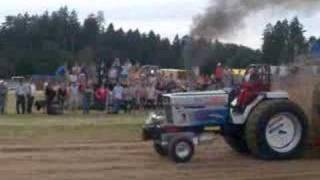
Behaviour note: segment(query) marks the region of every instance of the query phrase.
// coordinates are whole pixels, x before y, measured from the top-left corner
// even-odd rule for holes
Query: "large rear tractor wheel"
[[[244,127],[227,123],[226,124],[223,128],[223,136],[226,143],[235,151],[241,154],[248,154],[250,151],[247,144],[244,133]]]
[[[251,152],[257,157],[268,160],[283,159],[289,159],[299,157],[305,149],[307,139],[308,125],[306,116],[299,106],[288,100],[267,100],[258,105],[249,116],[246,126],[246,141]]]

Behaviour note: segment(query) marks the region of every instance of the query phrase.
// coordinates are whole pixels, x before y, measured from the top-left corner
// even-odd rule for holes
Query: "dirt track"
[[[40,179],[38,180],[51,179],[59,180],[68,179],[88,179],[92,180],[99,179],[108,179],[112,180],[123,179],[144,179],[148,180],[165,179],[223,179],[231,180],[250,179],[254,180],[259,179],[285,180],[316,179],[320,178],[320,159],[309,159],[289,161],[273,162],[267,162],[254,159],[250,157],[241,156],[231,151],[220,138],[213,144],[200,147],[197,151],[196,156],[191,163],[183,165],[176,165],[164,158],[160,158],[157,154],[154,153],[149,143],[138,142],[113,142],[105,138],[102,140],[84,140],[76,139],[72,141],[65,142],[45,143],[31,143],[23,141],[19,142],[15,140],[5,140],[0,146],[0,169],[1,179],[11,180],[12,179]]]

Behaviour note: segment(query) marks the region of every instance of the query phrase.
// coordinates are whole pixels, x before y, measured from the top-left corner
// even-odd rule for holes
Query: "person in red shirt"
[[[268,84],[266,85],[264,84],[256,70],[252,68],[253,69],[249,69],[245,76],[244,80],[241,86],[241,91],[238,97],[238,106],[239,106],[241,111],[243,111],[247,105],[248,105],[257,97],[259,93],[264,91],[268,91],[270,90],[270,86]]]
[[[95,92],[95,99],[96,99],[98,103],[100,108],[103,109],[105,109],[106,100],[107,100],[109,92],[108,91],[102,84]]]

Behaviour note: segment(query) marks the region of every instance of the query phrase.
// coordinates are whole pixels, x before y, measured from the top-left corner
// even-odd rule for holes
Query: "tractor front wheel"
[[[246,128],[245,132],[246,136],[246,141],[251,152],[257,157],[268,160],[281,159],[288,159],[300,156],[305,148],[308,130],[307,119],[304,113],[298,105],[288,100],[266,100],[257,106],[250,115],[246,124]]]
[[[177,137],[179,138],[174,138],[169,144],[169,158],[175,162],[178,163],[185,163],[190,161],[193,156],[194,152],[194,145],[192,141],[190,138],[184,137]]]

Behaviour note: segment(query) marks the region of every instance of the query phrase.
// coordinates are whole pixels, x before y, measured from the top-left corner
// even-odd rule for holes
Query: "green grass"
[[[15,114],[15,101],[14,92],[9,92],[6,115],[0,116],[0,139],[15,138],[31,141],[50,140],[54,139],[60,141],[83,138],[86,139],[107,139],[128,141],[129,140],[136,140],[140,138],[141,127],[143,122],[146,117],[146,113],[137,113],[127,114],[111,115],[100,112],[93,111],[90,115],[83,115],[80,111],[74,112],[67,112],[63,115],[59,116],[51,116],[38,112],[31,115],[19,115]],[[38,92],[37,98],[41,99],[43,92]]]
[[[108,114],[96,112],[86,116],[79,113],[69,113],[65,115],[57,116],[49,116],[45,114],[21,115],[15,115],[11,114],[0,117],[0,139],[10,139],[14,138],[19,139],[23,139],[29,141],[46,141],[50,140],[61,141],[68,141],[74,139],[88,139],[92,140],[96,139],[118,141],[124,141],[139,140],[140,136],[142,123],[146,116],[144,113],[134,114],[106,115]]]
[[[35,113],[31,115],[27,114],[21,115],[12,114],[0,116],[0,125],[16,125],[14,126],[23,125],[45,126],[56,125],[83,125],[94,124],[92,125],[106,124],[110,125],[115,124],[121,125],[130,124],[141,124],[146,116],[146,113],[138,113],[126,114],[112,115],[100,112],[93,111],[90,115],[84,115],[79,111],[75,112],[68,112],[64,115],[54,116],[50,116],[46,114]]]

